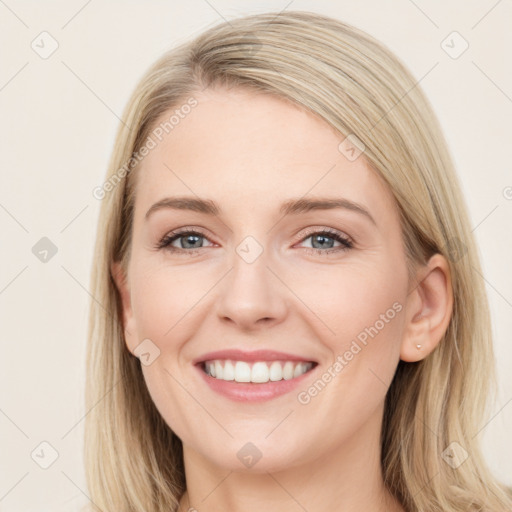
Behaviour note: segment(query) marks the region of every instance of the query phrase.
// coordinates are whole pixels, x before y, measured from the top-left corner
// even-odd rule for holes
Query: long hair
[[[146,388],[139,360],[127,351],[124,340],[121,300],[110,271],[111,262],[119,260],[126,271],[130,253],[136,179],[144,157],[162,128],[167,132],[173,128],[172,116],[163,128],[155,124],[165,113],[177,108],[183,117],[194,106],[194,95],[209,86],[242,87],[289,101],[320,117],[340,133],[340,141],[348,136],[364,145],[363,159],[387,182],[397,203],[410,274],[436,252],[445,256],[449,262],[454,298],[452,317],[443,339],[431,354],[417,363],[400,361],[386,397],[381,437],[381,460],[384,483],[408,512],[511,511],[511,492],[491,475],[479,448],[479,434],[489,414],[489,394],[495,397],[496,387],[490,315],[475,241],[471,232],[467,209],[447,146],[431,106],[414,77],[387,48],[362,31],[340,21],[314,13],[298,12],[254,14],[214,26],[195,38],[167,52],[148,69],[131,96],[120,124],[105,181],[93,194],[102,201],[92,270],[87,359],[85,450],[86,477],[92,503],[102,512],[174,512],[185,489],[182,443],[160,416]]]

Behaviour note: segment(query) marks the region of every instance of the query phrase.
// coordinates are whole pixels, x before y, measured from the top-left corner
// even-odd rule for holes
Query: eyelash
[[[302,242],[314,235],[327,235],[328,238],[331,238],[341,243],[341,247],[326,249],[328,250],[313,248],[306,248],[307,252],[313,254],[327,254],[347,251],[354,246],[353,242],[347,237],[342,235],[338,231],[328,228],[320,230],[310,230],[305,237],[301,238],[300,242]],[[186,253],[191,256],[204,249],[204,247],[196,249],[184,249],[173,247],[170,244],[185,235],[197,235],[204,238],[207,238],[205,234],[199,230],[195,229],[183,228],[182,229],[171,232],[165,236],[156,244],[155,249],[159,250],[164,249],[172,253]]]

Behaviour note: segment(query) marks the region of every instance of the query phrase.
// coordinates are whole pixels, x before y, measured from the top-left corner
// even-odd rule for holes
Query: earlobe
[[[427,265],[418,270],[418,283],[409,295],[406,308],[407,315],[405,329],[400,352],[400,358],[407,362],[414,362],[424,359],[434,350],[442,339],[448,327],[451,318],[453,305],[453,295],[449,265],[446,259],[440,254],[435,254],[430,259]]]
[[[136,330],[135,321],[133,314],[131,303],[130,289],[128,283],[127,277],[120,262],[116,261],[111,263],[111,274],[121,299],[122,319],[125,341],[128,349],[133,355],[133,349],[138,344],[134,343]]]

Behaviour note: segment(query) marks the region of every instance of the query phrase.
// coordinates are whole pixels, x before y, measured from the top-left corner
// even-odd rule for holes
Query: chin
[[[264,474],[268,472],[272,473],[282,471],[301,464],[301,458],[297,452],[298,442],[294,441],[287,446],[267,440],[260,434],[260,438],[253,438],[253,441],[247,440],[251,437],[244,437],[244,441],[239,441],[232,439],[225,443],[219,443],[212,454],[211,446],[207,453],[201,450],[204,456],[210,459],[211,463],[222,469],[235,472],[242,473]]]

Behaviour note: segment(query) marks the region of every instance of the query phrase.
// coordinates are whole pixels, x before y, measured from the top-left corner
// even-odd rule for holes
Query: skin
[[[397,208],[389,188],[367,164],[363,155],[351,162],[337,148],[344,138],[319,118],[279,98],[239,89],[208,89],[196,94],[198,105],[145,157],[136,192],[132,253],[126,277],[117,263],[112,263],[112,273],[122,297],[126,344],[131,353],[147,337],[160,349],[160,354],[149,366],[141,365],[148,390],[163,418],[183,442],[187,487],[179,510],[248,511],[400,511],[404,510],[384,488],[379,461],[379,440],[385,396],[399,361],[417,361],[427,356],[440,341],[448,325],[453,303],[448,263],[441,255],[434,255],[409,283]],[[191,361],[207,352],[228,348],[278,350],[306,356],[320,363],[297,390],[261,403],[235,402],[213,392],[198,375]],[[308,404],[299,403],[297,395],[318,380],[366,327],[372,326],[396,302],[403,307],[393,317]],[[365,206],[377,224],[351,210],[327,209],[283,217],[278,210],[284,200],[305,197],[346,198]],[[184,195],[213,199],[223,211],[218,217],[186,210],[160,209],[145,220],[146,211],[160,199]],[[201,228],[206,237],[195,240],[196,253],[187,254],[187,235],[172,242],[182,253],[154,248],[168,232],[184,227]],[[323,246],[313,234],[329,227],[354,240],[352,249],[322,254],[342,245],[329,237]],[[253,236],[264,250],[250,265],[235,250],[246,236]],[[249,469],[238,460],[237,452],[250,441],[263,456]]]

